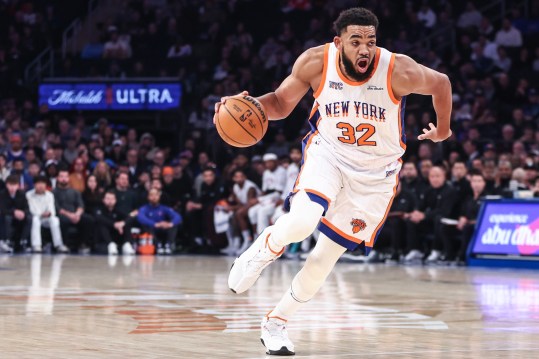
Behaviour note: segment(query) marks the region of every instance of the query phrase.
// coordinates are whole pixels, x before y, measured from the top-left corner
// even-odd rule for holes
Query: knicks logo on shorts
[[[351,222],[350,223],[352,227],[352,230],[354,234],[365,229],[366,227],[366,223],[364,220],[360,219],[353,218]]]

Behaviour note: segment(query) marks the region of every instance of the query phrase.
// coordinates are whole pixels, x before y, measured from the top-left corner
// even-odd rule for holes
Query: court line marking
[[[492,352],[496,352],[500,351],[504,352],[509,351],[535,351],[539,350],[539,347],[535,348],[509,348],[489,349],[467,350],[435,350],[415,351],[381,352],[356,353],[340,354],[316,354],[314,353],[310,355],[295,355],[294,358],[310,358],[317,357],[315,358],[332,357],[360,357],[378,355],[397,355],[420,354],[450,353],[471,353]],[[258,359],[261,357],[257,356],[248,359]]]

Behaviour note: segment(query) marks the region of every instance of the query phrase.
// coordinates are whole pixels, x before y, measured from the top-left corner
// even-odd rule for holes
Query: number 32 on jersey
[[[368,139],[376,132],[375,128],[372,124],[364,123],[359,124],[355,129],[351,124],[344,122],[339,122],[336,126],[337,128],[342,129],[342,136],[337,139],[343,143],[350,144],[356,144],[356,142],[358,146],[376,146],[376,142]],[[358,132],[359,137],[355,136]]]

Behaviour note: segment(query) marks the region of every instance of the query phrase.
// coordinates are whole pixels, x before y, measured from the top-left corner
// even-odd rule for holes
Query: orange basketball
[[[230,145],[237,147],[246,147],[251,146],[260,141],[267,131],[268,125],[268,121],[261,103],[256,99],[250,96],[244,95],[237,95],[227,99],[225,103],[220,106],[215,125],[219,134],[224,141]]]

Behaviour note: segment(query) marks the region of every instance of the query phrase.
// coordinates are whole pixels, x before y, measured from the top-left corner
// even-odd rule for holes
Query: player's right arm
[[[307,50],[300,55],[294,64],[291,74],[287,77],[274,92],[270,92],[257,98],[263,106],[269,120],[279,120],[287,117],[311,87],[316,90],[320,83],[322,75],[324,63],[324,46],[318,46]],[[214,123],[219,110],[219,106],[225,102],[228,97],[223,97],[220,102],[215,104],[215,108]],[[241,95],[249,95],[245,90]]]
[[[299,56],[294,65],[291,73],[274,92],[271,92],[257,98],[262,104],[269,120],[280,120],[288,116],[311,87],[315,90],[319,84],[324,66],[324,46],[319,46],[307,50]]]

